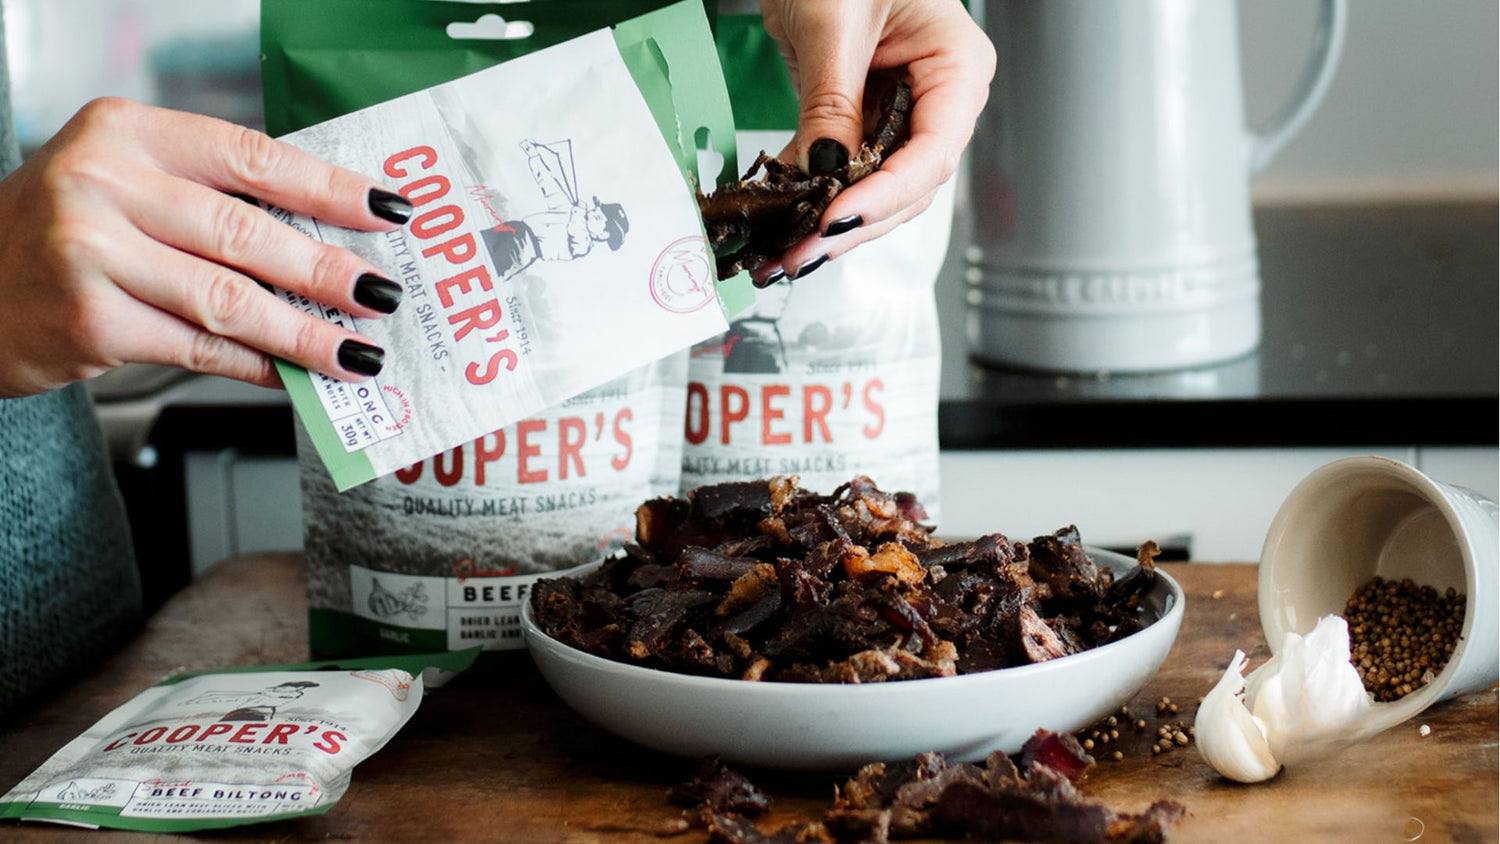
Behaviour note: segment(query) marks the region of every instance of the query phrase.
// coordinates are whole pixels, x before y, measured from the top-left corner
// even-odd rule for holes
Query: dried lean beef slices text
[[[583,576],[538,580],[531,595],[534,619],[545,632],[567,645],[613,660],[677,672],[751,680],[854,683],[947,676],[1039,662],[1115,641],[1143,627],[1140,598],[1155,582],[1153,542],[1141,547],[1138,567],[1118,580],[1094,564],[1071,526],[1027,543],[1014,543],[999,533],[951,545],[932,537],[921,505],[908,493],[885,494],[863,475],[825,496],[798,487],[796,475],[769,479],[698,487],[683,498],[655,498],[638,507],[635,542]]]
[[[727,279],[744,270],[754,270],[780,257],[783,252],[816,229],[820,217],[840,191],[880,168],[882,162],[904,142],[911,108],[911,88],[905,83],[898,83],[888,89],[881,102],[880,114],[874,131],[844,168],[832,173],[813,176],[762,151],[740,182],[721,187],[707,196],[700,193],[697,197],[711,248],[717,258],[718,278]],[[764,179],[755,178],[763,168]]]

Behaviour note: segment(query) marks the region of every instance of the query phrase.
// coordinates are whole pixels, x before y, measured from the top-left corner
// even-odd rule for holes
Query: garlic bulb
[[[1275,656],[1243,679],[1246,656],[1238,650],[1221,680],[1201,702],[1194,726],[1200,754],[1222,775],[1243,782],[1258,782],[1274,776],[1284,764],[1295,764],[1336,751],[1367,734],[1360,727],[1373,702],[1351,661],[1347,622],[1337,615],[1323,617],[1306,637],[1288,632]]]

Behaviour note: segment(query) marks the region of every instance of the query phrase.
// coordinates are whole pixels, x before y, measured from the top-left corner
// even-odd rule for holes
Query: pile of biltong
[[[651,499],[638,507],[635,541],[583,576],[539,579],[531,595],[534,619],[547,634],[572,647],[613,660],[675,672],[763,681],[864,683],[973,673],[1048,660],[1118,640],[1150,622],[1139,601],[1155,582],[1154,543],[1141,547],[1138,567],[1117,580],[1094,564],[1072,526],[1022,544],[997,533],[950,545],[934,538],[921,504],[909,493],[886,494],[861,475],[824,496],[799,487],[796,475],[768,479],[703,486],[681,497]]]
[[[1158,800],[1140,814],[1120,814],[1083,796],[1076,786],[1095,762],[1071,735],[1038,730],[1014,760],[1002,753],[991,754],[982,765],[951,762],[939,753],[925,753],[901,764],[867,764],[836,793],[833,807],[818,820],[789,823],[771,832],[762,832],[753,819],[770,805],[764,793],[748,803],[743,794],[756,788],[745,777],[711,759],[698,778],[673,792],[673,801],[696,806],[699,813],[692,823],[707,828],[711,844],[837,844],[848,841],[881,844],[894,840],[940,839],[1094,842],[1161,842],[1169,828],[1187,812],[1180,803]],[[734,801],[716,800],[720,794],[737,794]]]
[[[716,256],[718,277],[725,280],[743,270],[754,270],[771,261],[816,229],[824,212],[841,191],[877,169],[905,141],[912,102],[911,88],[902,81],[888,88],[880,103],[879,115],[872,132],[846,166],[831,173],[811,175],[762,151],[738,183],[722,186],[709,195],[698,194],[698,201],[711,249]]]

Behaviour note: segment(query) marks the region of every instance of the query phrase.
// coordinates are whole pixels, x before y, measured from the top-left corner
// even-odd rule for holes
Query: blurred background
[[[964,253],[972,231],[965,200],[959,202],[949,257],[936,288],[944,343],[940,420],[943,531],[956,537],[999,529],[1024,537],[1076,522],[1093,544],[1127,548],[1153,537],[1177,556],[1201,560],[1255,560],[1272,514],[1291,487],[1312,469],[1342,455],[1375,452],[1402,459],[1437,477],[1497,496],[1497,327],[1496,209],[1500,148],[1500,5],[1493,0],[1353,0],[1342,61],[1325,99],[1299,134],[1252,183],[1264,291],[1265,335],[1257,353],[1221,366],[1139,377],[1053,376],[985,369],[968,359],[964,346]],[[301,517],[289,411],[283,393],[176,373],[126,368],[92,384],[148,571],[148,595],[164,596],[206,567],[234,553],[301,547]],[[22,149],[36,149],[88,99],[113,94],[262,127],[257,0],[3,0],[15,107]],[[1243,0],[1238,6],[1247,119],[1254,126],[1266,120],[1294,86],[1313,36],[1315,5],[1311,0]],[[970,158],[985,154],[982,137],[970,148]]]
[[[1497,178],[1497,101],[1497,32],[1500,28],[1500,4],[1487,0],[1440,0],[1431,4],[1405,0],[1357,0],[1352,5],[1344,55],[1329,95],[1305,129],[1255,182],[1256,196],[1266,200],[1455,197],[1495,197]],[[16,111],[23,146],[34,147],[55,132],[79,106],[96,96],[115,95],[211,114],[253,126],[260,123],[257,0],[3,0]],[[1260,0],[1239,3],[1247,113],[1252,123],[1265,119],[1293,86],[1307,52],[1316,5],[1306,0]]]

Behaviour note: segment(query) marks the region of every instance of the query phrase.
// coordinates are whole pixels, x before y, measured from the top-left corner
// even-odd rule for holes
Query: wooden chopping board
[[[666,802],[667,788],[692,776],[697,763],[639,749],[590,727],[551,694],[523,652],[487,659],[428,697],[415,717],[386,748],[356,769],[348,794],[327,815],[171,840],[321,841],[692,842],[705,840],[701,830],[681,831],[679,810]],[[1171,831],[1170,841],[1492,841],[1497,839],[1497,694],[1493,688],[1438,705],[1417,720],[1388,731],[1331,759],[1253,786],[1236,785],[1215,775],[1190,746],[1152,757],[1147,734],[1121,729],[1122,761],[1101,760],[1081,789],[1118,811],[1140,811],[1156,799],[1177,799],[1190,814]],[[307,657],[303,562],[298,555],[259,555],[226,562],[170,602],[125,650],[32,715],[0,732],[0,787],[7,789],[99,717],[173,670],[297,661]],[[1252,666],[1268,658],[1255,610],[1255,568],[1247,565],[1170,564],[1164,567],[1185,587],[1188,609],[1176,644],[1159,673],[1128,706],[1155,726],[1155,703],[1165,695],[1180,707],[1165,718],[1191,723],[1198,698],[1214,684],[1236,647],[1250,653]],[[748,772],[776,801],[762,828],[818,817],[829,804],[837,778]],[[0,841],[144,841],[139,833],[85,831],[41,824],[0,824]]]

